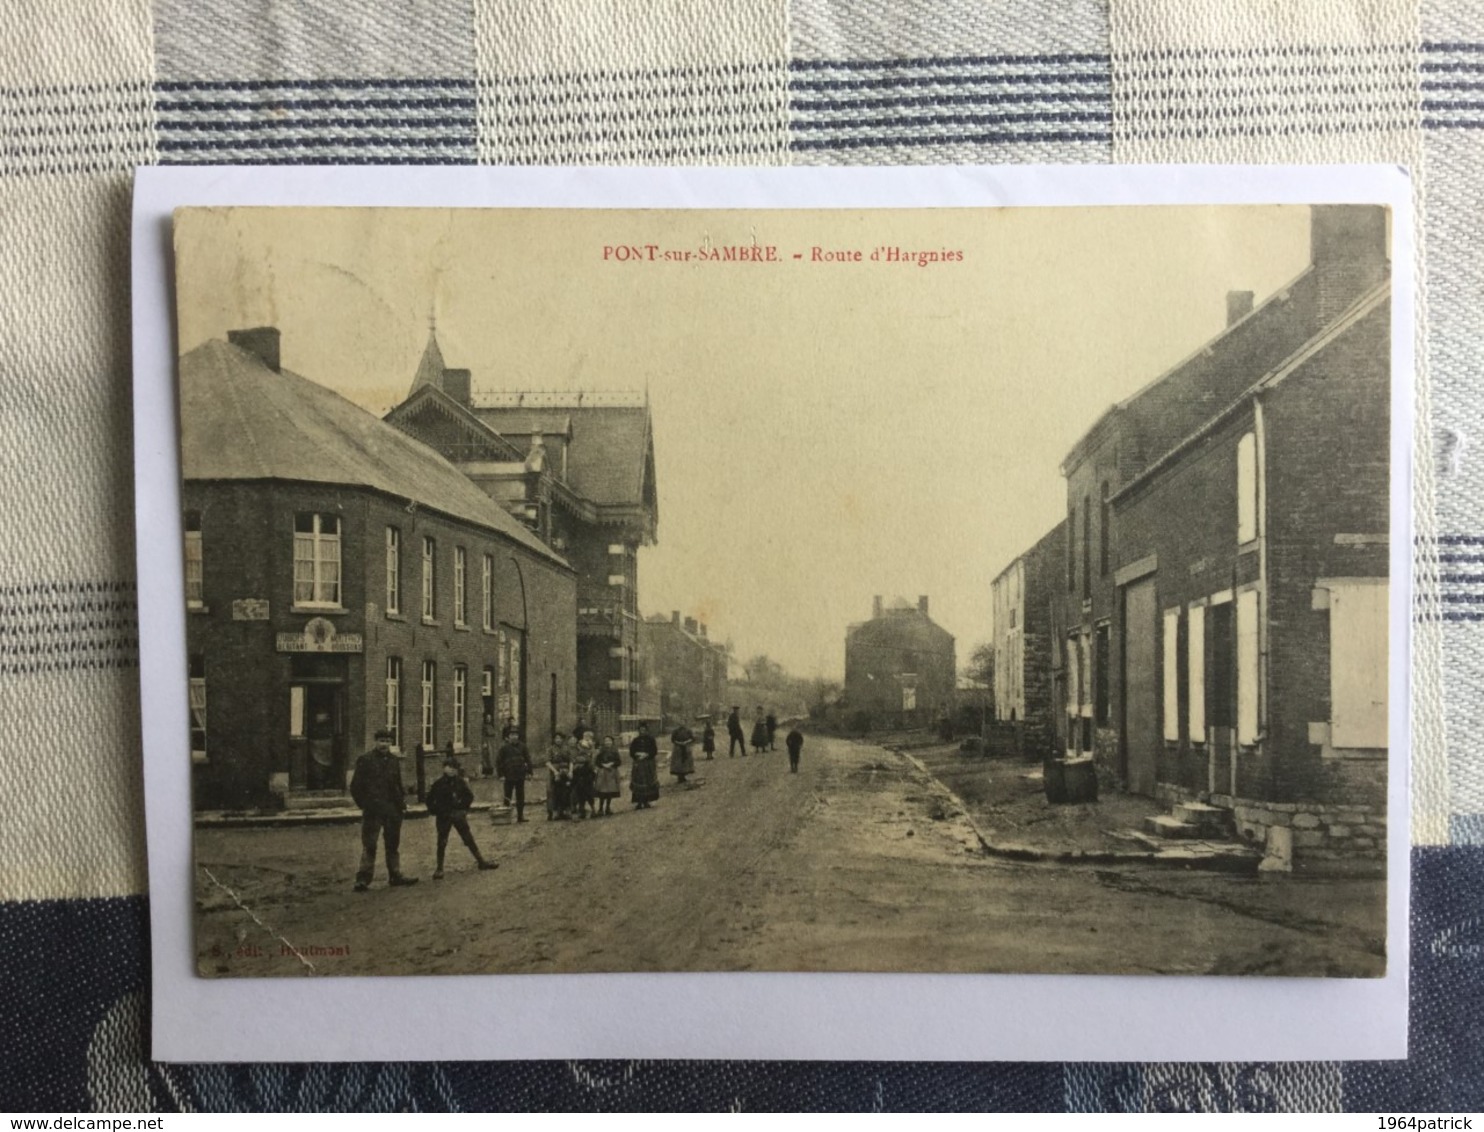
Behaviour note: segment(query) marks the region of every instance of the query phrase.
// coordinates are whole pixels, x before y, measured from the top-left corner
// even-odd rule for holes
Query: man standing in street
[[[353,799],[362,812],[361,835],[363,851],[354,886],[356,892],[365,892],[369,887],[374,873],[378,839],[384,839],[390,886],[409,886],[417,883],[417,878],[404,876],[401,871],[399,849],[405,797],[401,775],[400,756],[392,752],[391,746],[396,734],[388,727],[376,731],[374,750],[358,758],[350,788]]]
[[[747,754],[746,738],[740,718],[740,710],[738,706],[733,706],[727,721],[729,740],[729,758],[734,757],[734,751],[740,748],[744,758]]]
[[[798,773],[801,750],[804,742],[804,737],[796,723],[786,737],[786,746],[788,754],[791,773]]]
[[[521,738],[518,730],[510,730],[497,753],[495,765],[496,773],[502,779],[504,800],[507,806],[514,802],[518,823],[524,823],[524,784],[533,771],[527,747]]]

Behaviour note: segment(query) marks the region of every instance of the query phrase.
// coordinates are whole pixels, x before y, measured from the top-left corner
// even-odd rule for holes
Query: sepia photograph
[[[862,209],[182,208],[174,214],[176,336],[189,705],[196,973],[206,978],[663,972],[883,972],[1378,978],[1386,973],[1391,513],[1391,213],[1381,205],[1315,204]]]

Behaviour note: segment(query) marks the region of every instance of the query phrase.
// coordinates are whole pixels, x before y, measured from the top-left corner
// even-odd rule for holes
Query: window
[[[1079,714],[1080,684],[1081,678],[1078,647],[1074,636],[1066,641],[1067,702],[1066,706],[1068,715],[1074,717]]]
[[[1069,594],[1075,591],[1075,574],[1077,519],[1076,507],[1074,503],[1069,509],[1067,528],[1066,553],[1066,587]]]
[[[295,606],[336,607],[341,606],[341,561],[340,522],[338,516],[318,513],[301,513],[296,516],[294,542],[294,602]]]
[[[388,526],[386,530],[386,591],[385,608],[387,613],[400,613],[400,533],[399,528]]]
[[[432,537],[423,537],[422,566],[422,618],[426,621],[433,621],[436,616],[436,590],[435,586],[436,542]]]
[[[481,694],[482,705],[481,710],[482,716],[494,717],[496,713],[496,707],[494,697],[495,671],[493,667],[485,666],[482,671]],[[503,725],[503,721],[496,718],[496,722]]]
[[[1105,576],[1109,574],[1111,557],[1110,542],[1110,524],[1111,514],[1110,491],[1108,482],[1104,481],[1101,486],[1100,522],[1099,541],[1100,575]]]
[[[190,657],[189,668],[190,748],[192,762],[207,762],[206,687],[203,656],[198,654]]]
[[[199,609],[204,607],[203,553],[200,512],[191,511],[184,514],[185,562],[185,588],[187,607],[193,609]]]
[[[1257,477],[1255,443],[1255,434],[1248,432],[1241,437],[1237,450],[1237,543],[1242,544],[1258,538],[1257,513]]]
[[[494,586],[493,578],[494,574],[492,557],[487,554],[483,556],[482,593],[482,623],[484,630],[489,631],[494,629]]]
[[[1331,744],[1332,748],[1381,749],[1388,747],[1388,586],[1384,583],[1335,586],[1329,590],[1331,714]]]
[[[1087,601],[1091,595],[1091,522],[1090,497],[1084,496],[1082,503],[1082,544],[1081,549],[1082,565],[1082,598]]]
[[[1180,615],[1178,609],[1165,610],[1163,617],[1163,668],[1162,672],[1163,702],[1162,706],[1163,738],[1168,742],[1176,742],[1180,739],[1178,689],[1179,673],[1178,639]]]
[[[397,657],[388,657],[386,666],[385,689],[385,726],[394,733],[393,745],[400,746],[400,706],[401,660]]]
[[[1106,623],[1096,626],[1094,681],[1095,685],[1095,715],[1098,726],[1105,727],[1110,725],[1111,716],[1110,691],[1110,626]]]
[[[1188,611],[1187,634],[1187,656],[1188,710],[1189,716],[1188,733],[1191,743],[1202,743],[1206,742],[1205,701],[1205,621],[1206,607],[1193,605]]]
[[[454,698],[453,741],[455,748],[464,748],[466,738],[467,684],[467,667],[460,665],[454,668]]]
[[[456,625],[463,626],[467,621],[467,598],[466,575],[467,571],[466,550],[462,547],[456,547],[454,567],[454,620]]]
[[[1237,742],[1243,746],[1257,743],[1260,726],[1260,664],[1258,640],[1259,594],[1253,589],[1238,594],[1236,602],[1237,669]]]
[[[424,749],[433,749],[436,745],[435,718],[436,666],[433,661],[424,661],[422,667],[421,696],[421,744]]]

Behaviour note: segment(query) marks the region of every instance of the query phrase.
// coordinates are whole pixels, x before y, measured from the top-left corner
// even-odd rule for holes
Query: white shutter
[[[1239,544],[1251,541],[1257,537],[1257,484],[1255,438],[1254,433],[1246,433],[1239,441],[1237,452],[1237,540]]]
[[[1331,692],[1331,745],[1335,748],[1385,749],[1388,745],[1388,586],[1384,584],[1364,584],[1331,588],[1329,601]]]
[[[1179,722],[1178,685],[1179,676],[1178,655],[1179,609],[1169,609],[1163,615],[1163,736],[1166,741],[1177,743],[1180,737]]]
[[[1066,667],[1067,715],[1072,716],[1077,715],[1080,695],[1079,680],[1080,675],[1078,659],[1078,648],[1074,638],[1068,638],[1065,643]]]
[[[1258,638],[1259,594],[1254,590],[1246,590],[1236,596],[1237,670],[1237,742],[1249,746],[1257,741],[1259,730],[1259,661]]]
[[[1206,729],[1204,709],[1205,705],[1205,694],[1204,679],[1205,673],[1204,606],[1195,606],[1188,610],[1187,643],[1187,679],[1189,702],[1189,736],[1192,742],[1204,742]]]

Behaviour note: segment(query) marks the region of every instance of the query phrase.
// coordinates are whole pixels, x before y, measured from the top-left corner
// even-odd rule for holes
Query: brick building
[[[669,616],[653,615],[641,624],[641,649],[644,677],[641,695],[660,720],[661,727],[667,731],[683,722],[691,724],[704,717],[717,718],[726,713],[728,655],[722,646],[710,640],[705,624],[674,611]]]
[[[597,728],[617,732],[630,730],[640,716],[640,616],[638,608],[638,550],[657,538],[658,506],[651,415],[644,395],[518,392],[473,394],[470,370],[447,367],[435,335],[431,333],[407,399],[388,414],[386,421],[434,448],[571,565],[577,577],[576,709]]]
[[[953,709],[956,695],[957,672],[954,637],[930,619],[928,597],[919,597],[916,607],[900,598],[884,606],[882,596],[874,597],[872,618],[847,628],[845,655],[845,710],[850,714],[865,713],[887,727],[914,727],[931,725]]]
[[[993,638],[995,669],[993,692],[996,721],[1013,728],[1015,748],[1029,755],[1044,756],[1057,752],[1057,719],[1062,701],[1056,683],[1060,676],[1061,635],[1057,633],[1055,614],[1064,594],[1061,583],[1065,552],[1066,524],[1061,521],[1029,550],[1010,563],[991,583]]]
[[[1130,791],[1174,801],[1199,796],[1233,809],[1238,826],[1257,839],[1295,820],[1293,843],[1312,856],[1332,851],[1371,853],[1384,823],[1387,546],[1389,503],[1389,272],[1386,212],[1368,206],[1315,206],[1311,213],[1311,263],[1304,272],[1254,310],[1250,291],[1228,295],[1228,329],[1184,361],[1105,413],[1072,449],[1060,468],[1067,484],[1066,540],[1055,631],[1062,644],[1058,743],[1069,757],[1093,757],[1103,775]],[[1354,664],[1330,664],[1347,651],[1358,658]]]
[[[442,457],[322,386],[279,368],[278,331],[264,328],[208,343],[181,357],[180,376],[192,739],[196,804],[202,808],[288,805],[344,793],[348,772],[382,725],[394,728],[403,752],[475,749],[483,712],[518,718],[537,747],[548,740],[552,724],[574,713],[576,581],[571,567]],[[420,759],[412,757],[406,775],[415,782]]]
[[[1119,623],[1124,740],[1129,781],[1154,781],[1156,795],[1171,803],[1201,798],[1233,811],[1238,831],[1263,842],[1273,827],[1287,828],[1295,850],[1311,859],[1334,854],[1383,858],[1388,737],[1389,283],[1382,282],[1113,497],[1117,547],[1114,576],[1124,595]]]

